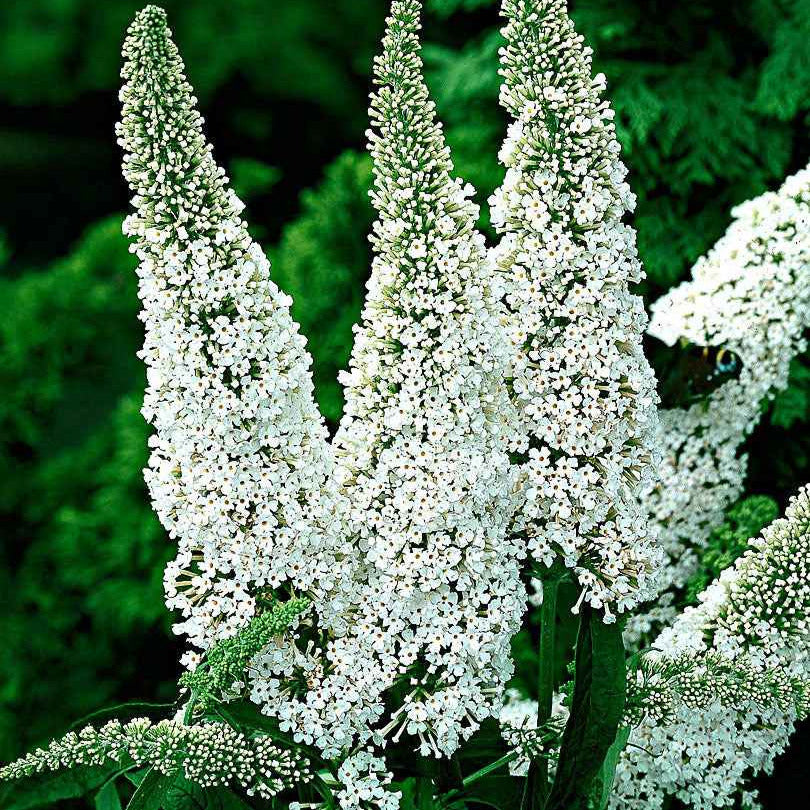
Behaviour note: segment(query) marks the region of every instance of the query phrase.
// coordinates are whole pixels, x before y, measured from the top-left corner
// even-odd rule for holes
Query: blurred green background
[[[2,546],[0,568],[0,759],[8,759],[87,712],[119,699],[172,699],[179,649],[161,600],[162,566],[173,550],[149,508],[142,480],[147,431],[139,412],[145,375],[135,354],[141,340],[133,265],[119,226],[128,203],[113,132],[123,31],[140,4],[131,0],[30,0],[0,3],[0,302],[0,445]],[[334,378],[348,357],[352,325],[359,312],[369,260],[369,163],[363,151],[370,64],[383,28],[386,0],[166,0],[166,7],[220,161],[228,168],[255,235],[271,253],[276,281],[296,298],[294,311],[313,350],[319,401],[332,424],[339,418],[342,397]],[[607,74],[625,157],[639,201],[634,219],[648,276],[642,291],[651,300],[686,275],[692,262],[724,232],[732,205],[774,186],[810,159],[810,0],[573,0],[572,11],[579,28],[596,51],[596,67]],[[424,60],[459,172],[477,187],[482,204],[501,177],[496,158],[504,123],[497,103],[498,18],[495,0],[426,0]],[[795,362],[790,389],[772,405],[749,446],[752,457],[749,491],[774,496],[779,502],[810,477],[810,364]],[[776,778],[761,781],[769,808],[796,787],[808,736],[805,730],[792,754],[778,763]]]

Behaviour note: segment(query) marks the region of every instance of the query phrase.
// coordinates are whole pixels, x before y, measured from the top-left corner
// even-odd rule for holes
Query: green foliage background
[[[126,202],[114,139],[120,42],[138,3],[131,0],[30,0],[0,4],[0,204],[0,384],[0,520],[3,529],[0,550],[0,758],[6,759],[63,728],[78,716],[120,698],[173,698],[177,650],[162,603],[161,568],[173,551],[148,506],[140,472],[145,462],[147,429],[138,413],[145,376],[135,354],[141,339],[132,259],[119,229]],[[295,298],[294,312],[311,344],[319,401],[332,424],[342,409],[336,374],[346,361],[368,266],[370,164],[363,151],[368,74],[385,15],[385,0],[166,0],[167,11],[219,156],[248,205],[249,222],[272,256],[276,281]],[[810,0],[576,0],[570,4],[580,30],[596,51],[596,67],[607,74],[624,153],[639,200],[635,221],[648,276],[642,291],[651,300],[686,275],[692,262],[724,232],[732,205],[773,186],[810,159]],[[496,156],[504,125],[497,101],[498,20],[495,0],[427,0],[424,58],[459,172],[486,198],[500,179]],[[794,363],[791,388],[778,398],[749,444],[752,457],[749,492],[770,495],[779,503],[810,476],[810,365],[803,357]],[[776,807],[798,777],[794,754],[762,788],[769,806]],[[745,545],[737,513],[727,535],[718,536],[708,567],[718,566]],[[519,663],[532,659],[527,631],[515,649]]]

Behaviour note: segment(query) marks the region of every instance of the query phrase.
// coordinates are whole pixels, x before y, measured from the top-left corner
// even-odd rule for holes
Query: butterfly
[[[710,394],[729,380],[738,378],[743,367],[742,361],[738,354],[724,347],[702,346],[682,339],[671,347],[656,341],[655,364],[659,379],[658,388],[662,406],[666,408],[687,407],[697,402],[707,400]]]

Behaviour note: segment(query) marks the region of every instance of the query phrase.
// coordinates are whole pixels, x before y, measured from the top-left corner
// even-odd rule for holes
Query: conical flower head
[[[169,606],[180,610],[186,620],[175,628],[203,648],[243,626],[256,611],[257,594],[287,583],[314,596],[315,604],[334,580],[338,503],[331,481],[333,467],[325,427],[316,408],[305,342],[289,313],[290,300],[270,280],[269,263],[239,216],[243,206],[230,189],[225,173],[216,163],[202,130],[203,122],[161,9],[149,5],[132,22],[124,47],[122,118],[117,130],[124,153],[124,174],[132,190],[135,211],[124,223],[140,262],[138,272],[145,340],[141,356],[147,364],[148,382],[143,413],[155,429],[146,477],[157,514],[179,546],[178,557],[166,568],[165,583]]]
[[[687,608],[672,626],[660,634],[642,670],[642,720],[632,733],[617,772],[617,790],[612,807],[661,807],[668,795],[675,795],[698,810],[734,805],[734,795],[747,790],[752,779],[772,766],[774,759],[786,748],[797,721],[807,715],[810,703],[810,487],[805,486],[791,501],[784,516],[767,527],[742,556],[699,596],[700,605]]]
[[[810,486],[806,486],[791,500],[784,517],[775,521],[750,543],[750,548],[708,588],[699,596],[700,606],[686,608],[671,628],[665,629],[652,646],[670,656],[713,650],[732,658],[744,654],[751,656],[763,667],[810,668],[810,547]]]
[[[259,734],[246,735],[225,722],[209,722],[198,725],[189,725],[175,720],[154,722],[142,716],[123,723],[115,719],[98,728],[88,726],[52,741],[46,749],[40,748],[0,769],[0,781],[21,779],[53,771],[57,772],[94,766],[109,769],[113,766],[129,769],[136,766],[164,776],[181,778],[202,788],[228,787],[268,800],[311,779],[311,764],[302,756],[278,746],[270,736]]]
[[[727,233],[693,266],[692,277],[653,303],[649,333],[682,352],[702,347],[713,348],[718,362],[729,356],[736,357],[737,369],[724,383],[691,406],[664,410],[660,412],[660,442],[664,450],[660,483],[643,496],[644,504],[658,526],[667,561],[658,580],[660,589],[680,589],[696,569],[702,550],[713,528],[719,524],[728,508],[742,495],[747,469],[747,456],[739,450],[763,415],[762,403],[787,386],[791,360],[807,348],[805,333],[810,321],[810,168],[805,168],[785,180],[780,189],[762,194],[736,207]],[[674,608],[666,606],[632,618],[628,628],[633,640],[674,617]]]
[[[501,51],[501,102],[513,119],[500,155],[508,173],[491,200],[492,221],[503,237],[491,254],[506,275],[509,336],[515,351],[513,385],[527,440],[527,505],[522,514],[530,554],[549,565],[558,557],[576,572],[583,598],[612,618],[612,610],[630,608],[648,594],[651,576],[661,556],[637,496],[654,471],[656,411],[655,378],[642,353],[641,339],[646,322],[641,300],[629,292],[629,285],[642,277],[633,230],[620,219],[635,204],[619,154],[610,105],[602,99],[604,76],[591,77],[591,53],[574,29],[563,0],[503,0],[506,45]]]
[[[124,175],[134,194],[133,205],[137,211],[137,220],[130,218],[131,227],[137,225],[145,231],[136,235],[156,240],[182,228],[190,241],[196,238],[214,240],[222,225],[238,217],[242,206],[229,191],[224,171],[216,164],[202,129],[203,122],[191,87],[185,77],[183,64],[178,51],[171,39],[165,11],[157,6],[147,6],[137,16],[129,28],[123,50],[124,62],[121,75],[124,82],[119,96],[123,106],[121,121],[117,128],[120,144],[124,150]],[[230,238],[228,246],[236,241]]]
[[[424,752],[449,753],[496,707],[497,695],[512,672],[508,640],[518,629],[525,599],[519,575],[519,547],[506,536],[515,501],[515,484],[508,454],[516,426],[504,382],[509,353],[498,324],[496,276],[488,264],[482,236],[475,229],[478,209],[469,199],[473,189],[450,177],[453,164],[423,78],[418,36],[420,3],[413,0],[393,2],[381,53],[373,65],[377,89],[371,101],[372,131],[368,134],[375,179],[372,200],[378,213],[372,238],[375,254],[362,323],[356,332],[349,373],[345,375],[346,413],[335,441],[346,494],[351,504],[351,535],[368,564],[357,610],[357,631],[339,642],[347,676],[364,684],[365,700],[372,700],[400,680],[412,679],[410,697],[397,711],[395,723],[419,738]]]

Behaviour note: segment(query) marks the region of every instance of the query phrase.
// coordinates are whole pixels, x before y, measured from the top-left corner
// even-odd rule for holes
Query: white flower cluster
[[[537,726],[538,712],[538,701],[523,696],[518,690],[508,689],[499,716],[500,731],[503,739],[517,756],[509,765],[510,774],[514,776],[527,776],[531,758],[540,755],[550,757],[551,751],[558,748],[561,740],[563,728],[568,718],[569,710],[563,703],[563,695],[556,692],[553,698],[551,716],[548,722],[538,730]]]
[[[694,266],[693,277],[654,303],[649,333],[671,345],[682,338],[700,346],[724,347],[741,357],[742,373],[710,394],[709,399],[686,408],[660,412],[660,441],[663,451],[661,484],[642,497],[655,523],[660,526],[660,538],[668,560],[660,577],[660,588],[680,589],[695,570],[702,546],[725,512],[741,494],[748,460],[738,450],[762,416],[762,401],[787,385],[790,360],[807,346],[803,334],[810,321],[810,168],[789,177],[777,192],[766,193],[733,209],[735,220],[713,249]],[[675,616],[670,594],[666,594],[649,613],[632,618],[628,628],[628,641],[636,642],[653,627]]]
[[[810,172],[796,174],[781,191],[740,207],[738,221],[685,285],[658,305],[652,331],[731,349],[743,358],[743,374],[688,411],[666,411],[658,428],[653,377],[640,349],[646,316],[628,286],[642,277],[632,230],[620,221],[633,204],[601,78],[591,79],[590,53],[572,27],[563,0],[505,0],[502,103],[515,119],[501,153],[508,175],[492,201],[492,219],[503,238],[488,256],[469,187],[451,177],[450,155],[420,72],[418,0],[394,0],[375,74],[370,147],[375,166],[374,263],[346,384],[346,412],[332,448],[314,401],[306,346],[279,291],[202,134],[202,122],[162,11],[150,6],[136,17],[125,45],[120,133],[135,212],[124,224],[138,254],[148,380],[144,414],[155,427],[147,479],[156,510],[180,551],[165,573],[168,603],[185,617],[176,629],[205,651],[250,624],[261,602],[305,596],[315,615],[253,655],[245,678],[251,698],[299,740],[340,761],[338,802],[343,810],[399,804],[382,758],[355,746],[413,737],[423,754],[450,755],[488,716],[498,715],[512,667],[509,645],[526,605],[519,569],[527,549],[544,566],[559,558],[577,574],[582,596],[609,619],[652,595],[661,554],[646,515],[663,528],[671,564],[664,585],[681,584],[700,543],[739,490],[744,465],[736,451],[758,417],[760,400],[784,384],[810,313],[806,244]],[[661,659],[698,661],[689,671],[701,688],[661,680],[646,713],[619,770],[617,807],[652,808],[670,792],[689,799],[700,810],[772,761],[802,710],[807,666],[808,499],[806,490],[760,542],[655,644]],[[294,763],[252,751],[258,770],[238,759],[248,743],[228,732],[227,779],[269,794],[296,776]],[[154,726],[173,752],[188,743],[185,772],[204,782],[227,758],[213,752],[210,726],[177,727],[171,723]],[[522,750],[549,742],[507,709],[501,718]],[[652,473],[658,440],[667,442],[667,490],[656,489]],[[715,660],[734,662],[733,674],[718,680]],[[769,689],[742,689],[759,672]],[[189,652],[184,660],[193,670],[200,656]]]
[[[655,379],[640,346],[646,319],[641,301],[627,287],[643,277],[632,229],[620,220],[635,204],[619,154],[610,105],[600,98],[606,84],[601,74],[591,79],[591,52],[575,32],[563,0],[503,0],[507,46],[501,50],[501,103],[514,119],[499,156],[507,170],[504,182],[491,199],[492,223],[503,236],[491,256],[505,276],[506,328],[514,351],[513,390],[529,441],[525,466],[527,502],[516,526],[525,532],[534,559],[549,566],[557,556],[576,572],[583,598],[612,620],[612,611],[626,611],[647,596],[660,554],[638,501],[639,493],[653,473],[656,426]]]
[[[388,790],[392,776],[387,772],[384,760],[374,755],[372,751],[362,750],[346,758],[339,768],[337,774],[341,787],[335,794],[339,807],[343,810],[361,810],[372,806],[376,810],[398,810],[401,792]]]
[[[631,733],[631,743],[617,769],[610,807],[638,810],[662,810],[669,795],[675,796],[694,810],[707,810],[734,806],[734,797],[748,773],[757,773],[769,770],[776,755],[785,749],[794,726],[795,718],[775,707],[755,705],[751,700],[737,711],[718,700],[698,710],[684,703],[670,723],[663,726],[645,726]],[[635,745],[643,745],[645,750],[636,749]]]
[[[423,754],[448,755],[488,716],[497,713],[506,680],[511,676],[510,638],[519,628],[526,595],[520,579],[520,545],[506,537],[519,492],[508,454],[516,426],[504,380],[510,353],[499,328],[497,302],[482,236],[476,232],[477,207],[469,200],[472,190],[450,176],[452,163],[421,73],[418,38],[420,3],[415,0],[394,0],[374,74],[378,88],[372,98],[369,142],[376,175],[372,198],[379,215],[371,239],[375,253],[361,325],[356,330],[350,370],[342,376],[346,397],[345,415],[334,441],[342,486],[350,505],[349,541],[363,565],[353,596],[351,629],[328,646],[329,672],[302,712],[290,720],[294,731],[333,752],[356,735],[362,743],[376,725],[374,741],[408,735],[416,739]],[[403,688],[384,717],[384,696],[395,685]]]
[[[804,675],[791,675],[789,670],[764,668],[745,653],[732,657],[713,649],[665,656],[655,649],[643,654],[635,671],[628,673],[628,693],[626,711],[626,723],[632,727],[653,719],[658,727],[672,721],[682,710],[701,711],[717,703],[733,714],[744,711],[751,705],[780,711],[784,714],[795,710],[799,717],[807,713],[810,682]]]
[[[167,720],[154,724],[148,718],[137,718],[123,724],[116,720],[107,723],[99,729],[89,726],[51,742],[47,749],[38,749],[0,769],[0,781],[21,779],[47,771],[57,771],[90,765],[105,766],[113,763],[125,766],[150,767],[167,776],[179,774],[201,787],[238,787],[253,795],[268,799],[311,778],[309,764],[305,758],[280,748],[267,735],[247,736],[223,723],[189,725]]]
[[[676,689],[680,699],[673,702],[664,690],[647,704],[652,709],[631,736],[618,769],[612,807],[657,810],[671,794],[698,810],[728,806],[749,778],[771,767],[774,759],[785,748],[796,721],[807,714],[810,691],[810,634],[807,627],[810,608],[810,485],[793,498],[784,517],[771,524],[744,555],[701,595],[701,605],[687,608],[680,618],[655,641],[653,655],[659,666],[691,660],[696,663]]]
[[[240,215],[243,206],[231,191],[203,135],[201,117],[161,9],[150,5],[136,16],[125,43],[119,141],[124,151],[124,174],[132,190],[135,213],[126,218],[124,231],[134,239],[146,337],[141,356],[147,364],[148,384],[142,413],[155,428],[146,478],[157,514],[179,546],[177,558],[166,567],[167,604],[186,618],[174,629],[187,634],[192,644],[203,648],[234,633],[256,613],[256,593],[285,586],[311,593],[318,612],[338,623],[339,610],[317,604],[348,564],[339,549],[339,500],[333,484],[333,462],[324,423],[316,409],[305,341],[289,314],[290,299],[270,281],[268,260],[249,235]],[[184,659],[192,667],[199,656],[191,652]]]

